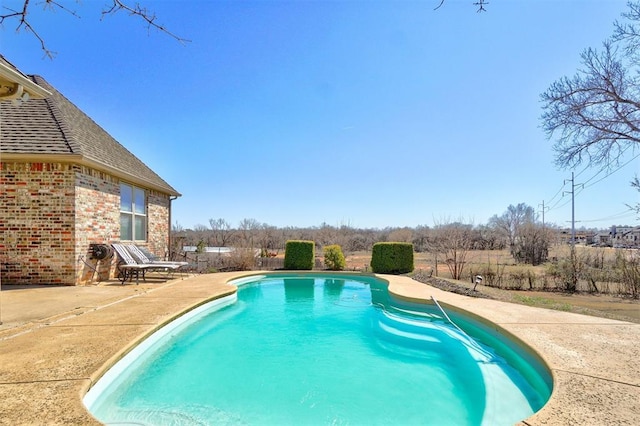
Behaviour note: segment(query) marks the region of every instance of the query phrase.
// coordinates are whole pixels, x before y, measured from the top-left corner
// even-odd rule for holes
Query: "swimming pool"
[[[275,274],[234,281],[239,287],[238,293],[199,308],[169,325],[132,351],[94,386],[84,399],[86,406],[101,422],[115,424],[405,424],[508,425],[528,417],[543,406],[551,392],[551,376],[535,357],[488,326],[458,313],[448,312],[450,317],[462,330],[451,324],[435,306],[404,302],[388,295],[386,282],[371,276],[339,274]]]

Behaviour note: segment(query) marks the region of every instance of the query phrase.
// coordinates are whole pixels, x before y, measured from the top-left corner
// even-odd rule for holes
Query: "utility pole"
[[[572,172],[572,176],[570,181],[571,183],[571,191],[562,192],[563,194],[570,193],[572,198],[571,203],[572,207],[571,212],[572,217],[571,218],[571,240],[572,250],[575,245],[575,191],[574,172]],[[567,181],[565,178],[564,182],[566,185]]]
[[[537,205],[539,206],[542,206],[542,221],[543,229],[545,226],[545,206],[544,201],[543,199],[542,204]]]
[[[572,271],[571,276],[571,282],[567,286],[566,290],[572,292],[576,291],[577,287],[578,279],[578,270],[577,259],[575,249],[575,187],[574,172],[572,172],[571,183],[571,192],[572,201],[571,236],[571,266]],[[567,180],[563,181],[566,185]]]
[[[572,198],[572,219],[571,217],[572,225],[572,245],[575,245],[575,186],[574,173],[572,170],[572,175],[571,182],[572,188],[571,192]]]

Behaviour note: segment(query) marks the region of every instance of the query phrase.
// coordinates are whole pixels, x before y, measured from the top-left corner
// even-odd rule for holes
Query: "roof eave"
[[[172,188],[159,185],[137,177],[131,174],[118,169],[76,154],[44,154],[22,153],[0,153],[0,160],[4,162],[7,161],[32,162],[50,162],[69,163],[82,165],[104,172],[133,184],[178,198],[182,195]]]
[[[83,157],[81,163],[89,167],[105,172],[134,184],[147,188],[155,190],[159,192],[167,194],[171,196],[179,197],[182,195],[173,189],[174,188],[162,186],[138,177],[126,172],[108,165]]]
[[[0,99],[16,99],[22,96],[26,93],[28,94],[30,98],[41,99],[52,95],[49,91],[36,84],[23,74],[1,62],[0,63],[0,81],[16,85],[15,89],[9,93],[0,96]]]

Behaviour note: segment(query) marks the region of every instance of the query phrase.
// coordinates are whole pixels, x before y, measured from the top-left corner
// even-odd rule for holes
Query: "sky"
[[[627,164],[609,176],[584,166],[563,171],[554,166],[553,140],[548,140],[541,127],[541,94],[557,79],[575,74],[584,48],[601,46],[626,8],[626,0],[491,1],[480,14],[472,1],[447,0],[436,10],[439,0],[409,1],[166,1],[140,0],[170,32],[190,41],[182,43],[122,12],[101,18],[102,1],[64,2],[76,15],[60,10],[46,10],[34,2],[30,22],[55,56],[52,60],[44,56],[38,40],[24,29],[16,33],[17,22],[6,21],[0,31],[0,52],[26,74],[39,74],[183,195],[173,202],[173,224],[188,229],[222,217],[234,227],[247,217],[277,227],[344,226],[370,228],[432,226],[457,220],[481,226],[520,202],[533,207],[546,222],[569,228],[572,216],[571,177],[574,172],[575,227],[606,228],[612,225],[638,225],[638,219],[626,205],[639,202],[639,193],[629,185],[634,175],[640,173],[640,158],[627,157]],[[5,8],[21,2],[3,0]]]

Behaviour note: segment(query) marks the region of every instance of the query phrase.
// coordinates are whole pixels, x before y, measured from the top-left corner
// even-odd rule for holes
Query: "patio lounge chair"
[[[145,277],[145,272],[152,270],[166,270],[170,266],[153,264],[145,264],[140,262],[135,259],[123,244],[113,243],[112,246],[116,252],[119,259],[117,264],[118,278],[123,285],[126,280],[131,281],[134,275],[136,279],[136,284],[139,284],[139,279],[141,273],[144,281]]]
[[[168,261],[152,259],[152,255],[144,249],[133,244],[125,244],[124,247],[140,265],[152,265],[161,268],[165,268],[169,273],[173,273],[174,271],[183,272],[189,264],[188,262],[176,261]]]

